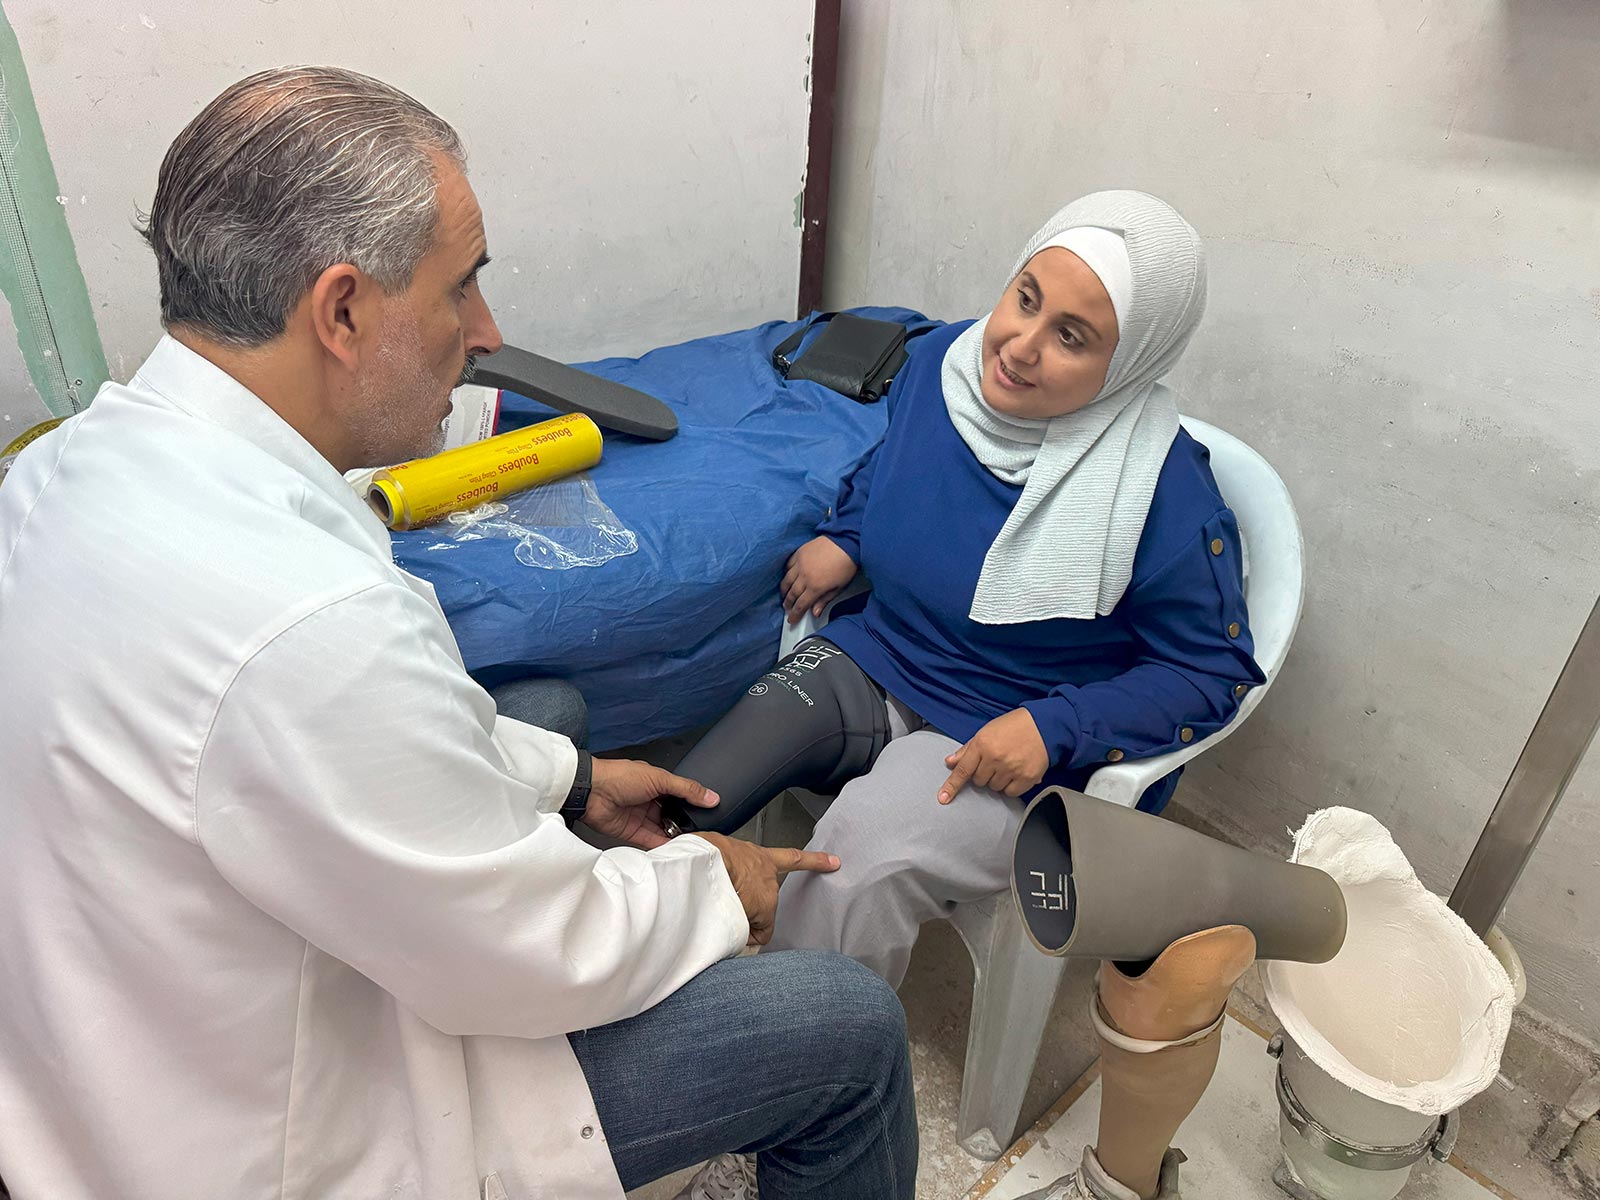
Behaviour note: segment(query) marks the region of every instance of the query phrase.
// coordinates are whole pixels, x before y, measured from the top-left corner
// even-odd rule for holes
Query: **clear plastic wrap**
[[[596,566],[638,551],[638,538],[602,500],[588,473],[579,473],[464,512],[457,512],[426,529],[437,536],[423,548],[429,552],[449,552],[466,542],[494,539],[507,539],[519,564],[553,571]]]

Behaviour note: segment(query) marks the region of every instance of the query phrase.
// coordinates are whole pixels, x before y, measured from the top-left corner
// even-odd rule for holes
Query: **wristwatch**
[[[586,813],[591,790],[592,776],[592,757],[587,751],[581,749],[577,750],[577,765],[572,785],[567,797],[559,811],[569,828],[582,819]]]

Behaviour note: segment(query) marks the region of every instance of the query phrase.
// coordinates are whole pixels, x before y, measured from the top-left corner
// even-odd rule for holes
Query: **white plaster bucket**
[[[1446,1159],[1454,1140],[1454,1111],[1495,1079],[1514,1007],[1513,983],[1494,954],[1440,898],[1427,891],[1385,829],[1372,816],[1349,809],[1327,809],[1312,815],[1296,836],[1293,861],[1319,867],[1340,883],[1350,916],[1345,944],[1336,958],[1322,965],[1271,961],[1265,968],[1267,996],[1285,1031],[1272,1044],[1279,1057],[1277,1087],[1286,1170],[1275,1178],[1292,1195],[1333,1200],[1389,1200],[1402,1190],[1415,1163],[1430,1155]]]

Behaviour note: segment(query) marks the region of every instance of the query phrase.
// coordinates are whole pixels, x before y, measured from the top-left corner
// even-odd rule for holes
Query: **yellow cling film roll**
[[[67,418],[59,417],[47,420],[28,429],[0,449],[0,482],[4,479],[16,457],[32,442],[58,426]]]
[[[391,530],[414,529],[453,512],[466,510],[595,466],[602,457],[602,435],[597,425],[586,415],[571,414],[375,472],[367,501]]]

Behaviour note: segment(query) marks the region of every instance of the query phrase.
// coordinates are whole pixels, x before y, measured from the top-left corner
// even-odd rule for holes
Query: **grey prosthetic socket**
[[[679,764],[675,773],[703,784],[721,797],[716,809],[691,808],[678,802],[663,802],[669,830],[731,833],[746,823],[779,794],[792,786],[829,794],[870,769],[889,738],[889,716],[885,698],[869,677],[840,649],[824,639],[814,637],[753,684],[728,713],[716,723]]]
[[[1232,847],[1168,821],[1061,788],[1041,792],[1028,809],[1014,844],[1013,894],[1031,940],[1045,954],[1148,963],[1185,936],[1223,926],[1240,925],[1254,934],[1257,958],[1317,962],[1329,961],[1342,947],[1346,928],[1346,906],[1338,884],[1324,872]]]

